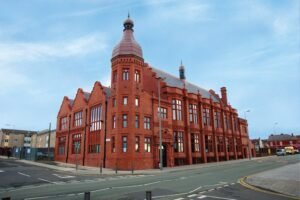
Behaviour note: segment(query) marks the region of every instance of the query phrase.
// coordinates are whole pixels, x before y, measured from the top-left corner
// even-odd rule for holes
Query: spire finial
[[[179,68],[179,75],[181,80],[185,80],[185,72],[184,67],[181,59],[181,64]]]
[[[128,10],[128,18],[130,18],[130,12]]]

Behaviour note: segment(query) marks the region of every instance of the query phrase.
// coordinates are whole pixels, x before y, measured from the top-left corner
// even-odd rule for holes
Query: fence
[[[11,149],[12,155],[14,157],[19,159],[23,159],[35,161],[40,160],[54,160],[54,148],[50,148],[49,151],[49,156],[48,153],[48,148],[33,148],[19,147],[15,147]]]

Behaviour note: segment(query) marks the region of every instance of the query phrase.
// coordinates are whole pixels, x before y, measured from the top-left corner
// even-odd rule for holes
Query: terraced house
[[[123,37],[113,50],[111,61],[111,87],[102,86],[100,82],[95,82],[93,89],[90,93],[78,89],[75,99],[64,98],[57,117],[57,127],[55,160],[59,161],[91,166],[102,166],[107,168],[130,169],[138,169],[159,168],[160,153],[159,148],[160,139],[159,134],[161,129],[163,166],[171,167],[179,165],[188,165],[198,163],[215,162],[248,157],[251,152],[247,128],[247,121],[238,117],[237,110],[230,106],[228,102],[226,87],[221,87],[221,97],[212,90],[207,90],[186,81],[184,65],[179,65],[179,77],[175,76],[153,67],[144,61],[142,49],[134,38],[133,32],[134,22],[128,17],[124,23]]]

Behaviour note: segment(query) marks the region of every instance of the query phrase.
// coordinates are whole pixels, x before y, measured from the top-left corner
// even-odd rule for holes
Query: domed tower
[[[123,36],[120,42],[113,48],[111,63],[112,70],[111,79],[111,94],[110,107],[111,111],[108,117],[112,122],[108,126],[108,132],[111,143],[111,150],[108,154],[108,166],[106,167],[113,168],[117,167],[120,169],[131,169],[134,164],[132,160],[136,158],[138,154],[135,149],[136,141],[138,136],[137,135],[140,131],[136,124],[137,119],[141,125],[142,123],[141,105],[142,100],[143,72],[144,61],[141,46],[136,41],[133,34],[134,23],[128,14],[128,18],[124,22]],[[140,143],[140,148],[142,147]]]

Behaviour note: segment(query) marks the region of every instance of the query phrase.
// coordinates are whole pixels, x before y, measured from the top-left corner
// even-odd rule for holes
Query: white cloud
[[[170,1],[166,0],[168,1],[147,1],[147,4],[153,8],[150,9],[154,11],[150,15],[160,19],[161,20],[169,20],[182,22],[183,21],[187,21],[191,23],[194,22],[201,21],[205,21],[212,20],[212,18],[209,13],[210,13],[211,6],[209,4],[205,4],[202,2],[197,1],[193,0],[187,1]]]
[[[28,42],[24,42],[0,43],[0,63],[11,63],[29,61],[37,61],[55,57],[55,58],[59,58],[77,56],[83,56],[90,53],[103,51],[107,48],[106,42],[106,38],[104,34],[99,33],[95,33],[77,38],[66,42],[54,42],[52,43],[48,42],[40,43]]]
[[[18,72],[13,69],[5,68],[0,68],[0,95],[5,95],[10,89],[18,87],[23,87],[30,83],[30,79],[26,76]]]

